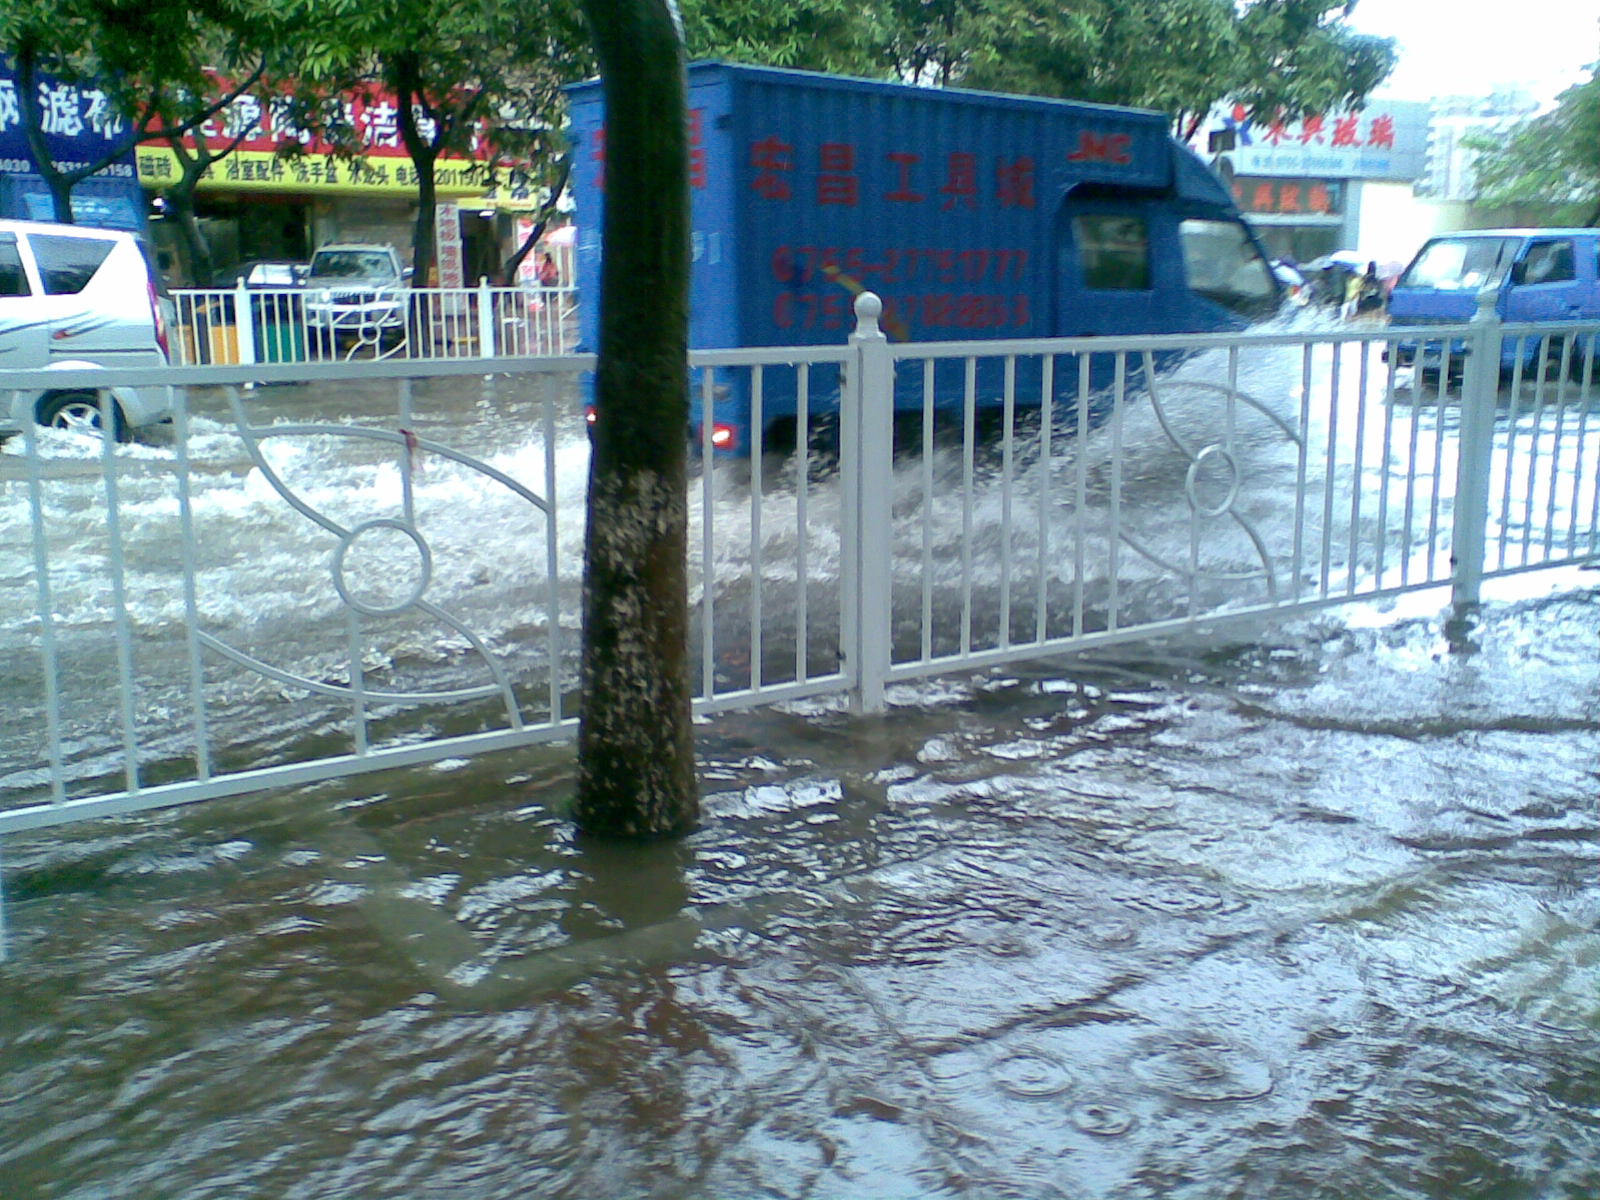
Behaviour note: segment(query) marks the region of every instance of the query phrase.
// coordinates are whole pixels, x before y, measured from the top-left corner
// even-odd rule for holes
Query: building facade
[[[1431,229],[1435,214],[1416,203],[1415,184],[1426,170],[1430,116],[1428,103],[1377,100],[1361,111],[1309,114],[1297,120],[1255,120],[1239,105],[1213,116],[1205,139],[1211,160],[1228,183],[1239,206],[1273,256],[1305,263],[1338,250],[1352,250],[1379,262],[1408,259]]]

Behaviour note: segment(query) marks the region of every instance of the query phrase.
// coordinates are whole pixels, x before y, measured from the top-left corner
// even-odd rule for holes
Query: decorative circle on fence
[[[1197,515],[1216,518],[1229,512],[1239,494],[1241,483],[1240,471],[1233,457],[1219,444],[1213,443],[1202,448],[1194,457],[1186,473],[1185,486],[1188,502]],[[1203,482],[1213,486],[1222,483],[1224,487],[1221,502],[1209,505],[1202,502],[1200,491]],[[1219,467],[1215,478],[1203,481],[1202,476],[1211,460],[1216,460]]]
[[[431,552],[421,535],[410,525],[394,518],[380,518],[357,525],[341,538],[332,560],[333,583],[340,597],[349,607],[366,616],[393,616],[408,609],[421,599],[431,580]],[[350,551],[365,537],[372,561],[354,573],[369,586],[364,593],[352,588],[347,574]],[[394,538],[379,531],[395,531],[404,536],[397,551]],[[412,558],[408,581],[403,558],[409,554]]]

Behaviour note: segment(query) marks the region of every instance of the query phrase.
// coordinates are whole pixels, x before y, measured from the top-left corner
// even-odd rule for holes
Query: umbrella
[[[1339,250],[1314,260],[1308,264],[1309,269],[1320,270],[1336,267],[1357,271],[1363,270],[1368,260],[1354,250]]]

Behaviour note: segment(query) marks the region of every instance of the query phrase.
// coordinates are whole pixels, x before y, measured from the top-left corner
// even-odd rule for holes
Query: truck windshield
[[[1191,289],[1243,317],[1253,319],[1269,315],[1277,305],[1279,293],[1275,277],[1241,224],[1233,221],[1206,219],[1185,219],[1179,226],[1186,273]]]
[[[1439,238],[1428,243],[1398,281],[1397,286],[1457,291],[1466,290],[1476,291],[1486,286],[1497,287],[1503,280],[1521,242],[1518,238]]]

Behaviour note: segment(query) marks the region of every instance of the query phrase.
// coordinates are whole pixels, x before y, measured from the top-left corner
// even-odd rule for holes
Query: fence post
[[[893,361],[886,338],[878,323],[883,307],[880,297],[864,291],[853,302],[857,324],[849,339],[853,352],[847,364],[844,394],[841,398],[841,466],[846,490],[844,520],[852,534],[841,585],[846,588],[845,655],[852,677],[852,707],[859,713],[883,712],[886,677],[890,664],[892,546]]]
[[[257,362],[252,303],[253,298],[241,277],[236,280],[234,296],[235,325],[239,359],[240,364],[250,365]]]
[[[1472,319],[1462,387],[1461,414],[1451,541],[1452,605],[1458,617],[1478,603],[1485,556],[1488,497],[1493,447],[1493,426],[1498,396],[1503,335],[1492,288],[1481,289],[1477,296],[1477,311]]]
[[[478,288],[478,340],[480,357],[494,357],[496,353],[496,326],[493,294],[487,276],[481,276]]]

